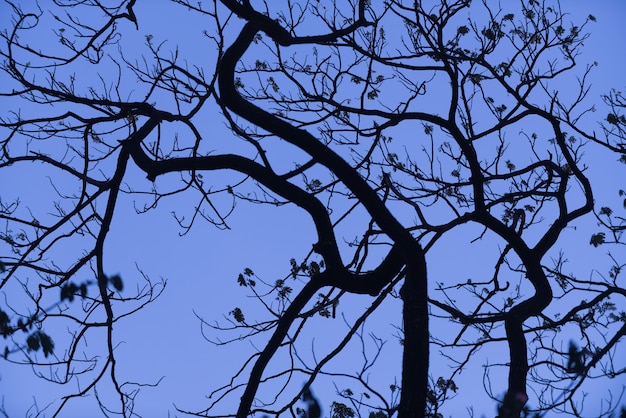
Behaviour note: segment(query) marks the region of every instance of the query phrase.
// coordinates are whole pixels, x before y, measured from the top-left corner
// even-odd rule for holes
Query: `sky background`
[[[289,258],[301,259],[309,252],[315,236],[312,224],[302,212],[288,205],[279,208],[238,202],[236,210],[229,219],[230,230],[221,231],[201,222],[184,237],[171,214],[173,210],[189,216],[183,207],[194,202],[177,199],[163,201],[156,210],[140,215],[134,214],[138,196],[125,196],[120,201],[106,246],[106,264],[109,274],[120,273],[129,289],[142,282],[138,267],[154,281],[167,278],[167,288],[158,300],[119,324],[116,329],[120,344],[116,355],[127,378],[149,383],[161,382],[157,388],[143,388],[137,399],[137,412],[142,416],[165,417],[169,409],[175,417],[172,404],[191,409],[205,405],[208,392],[224,383],[255,348],[248,341],[225,347],[215,347],[204,339],[197,315],[209,321],[217,320],[238,305],[254,316],[255,305],[236,284],[237,275],[249,266],[259,277],[271,282],[289,272]],[[592,97],[597,97],[613,88],[626,88],[623,70],[626,66],[625,28],[626,3],[620,0],[579,1],[564,0],[561,7],[581,19],[591,12],[599,22],[590,26],[591,36],[587,41],[580,62],[599,62],[593,76]],[[143,43],[148,34],[169,40],[168,47],[178,44],[183,55],[203,54],[195,48],[199,27],[188,23],[185,12],[174,16],[163,0],[152,2],[138,1],[136,12],[140,20],[140,31],[133,32],[131,23],[126,27],[122,47]],[[3,361],[0,365],[0,400],[11,417],[32,415],[28,408],[35,400],[40,409],[57,397],[56,388],[33,377],[29,367],[17,368]],[[21,168],[0,170],[1,197],[18,196],[25,204],[37,207],[39,201],[51,198],[47,173],[38,168],[26,171]],[[470,416],[466,408],[473,407],[476,417],[494,415],[495,405],[484,396],[482,369],[475,368],[455,379],[459,389],[458,397],[449,402],[445,415],[456,417]],[[372,379],[391,383],[399,361],[399,346],[391,337],[400,320],[398,305],[388,304],[369,324],[390,338],[386,346],[390,363],[380,362],[372,371]],[[587,242],[595,226],[588,222],[564,237],[564,243],[571,239],[573,250],[570,258],[573,270],[591,272],[596,262],[603,271],[608,267],[605,248],[593,249]],[[431,278],[468,274],[475,266],[448,263],[445,251],[461,249],[481,232],[468,227],[466,242],[443,242],[429,254],[429,273]],[[606,179],[606,188],[597,190],[597,200],[617,201],[615,193],[624,177],[615,174],[614,156],[597,150],[590,153],[590,178]],[[595,405],[611,389],[620,388],[626,381],[623,377],[592,384],[588,402]],[[73,402],[62,417],[89,416],[95,403],[93,397]],[[503,344],[500,351],[480,351],[474,365],[497,361],[507,354]],[[320,321],[314,346],[323,348],[329,335],[342,327],[329,328],[327,322]],[[313,392],[323,400],[325,414],[329,413],[328,405],[336,398],[332,387],[314,388]],[[131,167],[126,175],[130,186],[145,187],[148,182],[143,174]],[[228,137],[228,132],[222,125],[214,124],[214,135]],[[5,27],[7,6],[0,5],[0,23]],[[435,377],[440,363],[433,351],[432,372]],[[468,254],[467,263],[480,262],[480,254]],[[110,396],[104,386],[99,393],[106,399]],[[46,328],[55,338],[61,330]],[[8,105],[0,100],[0,111],[5,112]],[[212,339],[221,336],[204,329]],[[591,406],[585,416],[592,417],[595,413]]]

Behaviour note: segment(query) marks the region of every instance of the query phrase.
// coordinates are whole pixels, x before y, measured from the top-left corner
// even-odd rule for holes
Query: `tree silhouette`
[[[160,34],[143,32],[155,16],[150,7],[131,0],[116,3],[58,1],[42,10],[5,1],[14,18],[2,33],[3,83],[1,94],[10,110],[0,121],[2,132],[0,166],[7,174],[37,171],[51,180],[40,191],[0,189],[0,218],[5,223],[0,250],[1,273],[0,331],[5,338],[4,360],[33,367],[44,379],[67,386],[66,394],[49,408],[57,412],[70,408],[75,399],[93,394],[103,412],[133,416],[140,383],[124,381],[115,351],[124,337],[115,333],[116,323],[149,306],[166,288],[141,271],[112,274],[107,264],[107,239],[119,216],[120,203],[132,198],[138,214],[157,213],[158,205],[175,201],[174,218],[185,235],[203,220],[221,229],[237,228],[228,221],[238,204],[297,208],[312,223],[316,236],[307,255],[281,255],[271,280],[246,267],[236,281],[259,305],[233,308],[220,323],[199,318],[203,327],[230,337],[210,340],[221,346],[248,339],[257,348],[225,384],[209,393],[208,403],[197,409],[176,405],[177,411],[199,416],[295,415],[302,400],[313,417],[323,407],[308,389],[334,385],[337,400],[330,403],[330,416],[444,417],[446,403],[465,388],[456,383],[465,369],[484,370],[484,391],[498,404],[499,418],[552,410],[580,415],[585,385],[591,378],[624,376],[614,359],[626,327],[626,314],[618,307],[626,292],[620,283],[623,217],[595,201],[594,192],[608,180],[587,175],[587,167],[603,163],[583,154],[589,150],[626,162],[622,92],[612,91],[600,105],[589,94],[594,65],[579,67],[578,58],[594,15],[573,24],[558,3],[531,0],[497,6],[487,2],[357,1],[330,3],[315,1],[256,2],[231,0],[204,2],[175,1],[164,10],[180,13],[185,26],[159,27]],[[610,275],[588,274],[603,267],[567,263],[566,251],[586,251],[612,244]],[[573,360],[569,340],[577,341],[590,352],[586,363]],[[485,366],[475,359],[480,349],[507,351]],[[375,325],[391,311],[396,315],[393,335]],[[608,115],[596,135],[592,110],[602,106]],[[397,380],[379,377],[381,363],[394,364]],[[117,395],[114,401],[103,398],[97,388],[108,383]],[[167,41],[193,32],[193,45]],[[590,235],[577,225],[597,225],[602,229]],[[607,396],[608,412],[620,401]],[[351,365],[357,356],[363,364],[358,371]]]

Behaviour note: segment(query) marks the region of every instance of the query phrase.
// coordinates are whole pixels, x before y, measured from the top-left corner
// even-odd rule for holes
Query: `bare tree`
[[[47,9],[22,10],[20,5],[7,1],[15,19],[2,34],[3,97],[11,111],[3,117],[0,167],[8,173],[26,166],[49,177],[51,192],[0,201],[2,223],[0,330],[7,341],[3,359],[31,367],[44,378],[68,386],[67,395],[51,407],[57,415],[77,398],[94,393],[104,414],[133,415],[141,382],[122,382],[118,375],[116,322],[144,308],[163,292],[164,284],[141,274],[143,284],[129,291],[127,274],[111,274],[106,263],[106,242],[121,200],[134,198],[138,214],[155,210],[161,202],[176,199],[182,206],[173,217],[185,234],[199,221],[230,229],[229,217],[238,202],[275,206],[292,205],[307,214],[317,234],[310,253],[276,268],[276,280],[259,277],[247,267],[236,281],[254,297],[263,312],[236,307],[219,323],[199,318],[203,327],[232,337],[210,341],[223,346],[249,339],[258,348],[225,385],[215,388],[205,409],[176,408],[191,415],[244,417],[253,414],[319,414],[311,387],[335,383],[338,400],[331,404],[330,416],[441,417],[447,401],[465,388],[456,384],[463,370],[480,370],[475,353],[506,347],[506,353],[484,367],[483,384],[502,418],[555,409],[579,416],[587,381],[624,375],[613,359],[625,330],[625,313],[616,308],[626,293],[618,281],[622,265],[617,252],[609,275],[587,275],[593,267],[576,265],[572,274],[566,257],[573,235],[589,249],[588,235],[575,235],[572,226],[600,220],[620,244],[623,218],[614,219],[605,207],[594,208],[595,179],[587,175],[584,149],[600,149],[624,160],[623,96],[615,91],[606,98],[608,112],[602,139],[593,132],[593,98],[588,95],[594,65],[578,66],[579,53],[594,15],[573,24],[558,3],[531,0],[496,6],[489,2],[351,1],[331,4],[317,1],[259,2],[224,0],[203,3],[177,0],[186,28],[163,28],[163,33],[141,33],[152,12],[132,0],[109,5],[99,1],[57,1]],[[388,353],[402,351],[396,382],[370,375]],[[374,321],[390,309],[398,312],[395,351]],[[194,30],[194,48],[169,48],[166,37]],[[119,398],[114,405],[100,399],[97,387],[108,380]],[[308,349],[321,321],[328,331],[323,348]],[[345,366],[345,358],[363,357],[357,373]],[[592,235],[591,245],[608,244],[605,231]],[[607,395],[607,414],[620,401]],[[62,327],[70,330],[69,339],[56,333]],[[564,77],[577,74],[574,86]],[[138,169],[147,180],[137,182]],[[228,137],[217,127],[226,124]],[[145,36],[141,47],[133,39]],[[567,94],[558,90],[567,81]]]

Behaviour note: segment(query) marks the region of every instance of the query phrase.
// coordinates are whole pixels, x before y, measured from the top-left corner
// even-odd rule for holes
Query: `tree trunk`
[[[422,249],[418,247],[418,251],[412,254],[413,260],[407,264],[406,276],[400,293],[403,301],[404,349],[402,367],[402,389],[398,411],[398,418],[411,418],[424,417],[426,409],[426,404],[428,385],[429,348],[428,311],[426,265]]]

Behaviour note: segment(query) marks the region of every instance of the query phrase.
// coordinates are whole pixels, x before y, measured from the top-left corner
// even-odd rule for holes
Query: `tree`
[[[177,203],[175,219],[185,234],[203,220],[220,228],[231,228],[228,219],[237,205],[294,206],[310,220],[316,235],[309,251],[276,268],[274,281],[245,268],[236,280],[264,309],[234,307],[220,324],[200,318],[204,327],[233,335],[227,343],[250,339],[258,347],[226,384],[213,391],[209,403],[197,410],[177,406],[177,410],[200,416],[294,413],[314,383],[335,382],[339,399],[331,404],[330,416],[441,416],[447,401],[463,388],[456,384],[463,369],[481,367],[472,360],[481,348],[506,346],[506,358],[486,365],[484,383],[502,418],[555,409],[579,415],[585,388],[591,378],[624,375],[614,361],[626,317],[616,301],[626,295],[618,280],[621,255],[614,256],[610,275],[579,279],[594,267],[576,265],[572,275],[565,252],[583,240],[587,251],[607,243],[606,232],[621,232],[595,204],[594,192],[606,178],[592,179],[585,170],[597,162],[582,153],[587,149],[625,160],[621,93],[610,93],[603,139],[593,133],[593,97],[587,97],[594,65],[578,66],[578,57],[594,15],[572,24],[558,3],[529,0],[497,7],[488,2],[352,1],[329,5],[323,2],[175,1],[196,42],[172,48],[165,40],[176,32],[142,33],[142,26],[150,23],[150,10],[132,0],[109,6],[101,2],[55,2],[54,8],[29,10],[7,1],[15,19],[3,35],[4,98],[12,110],[2,121],[2,170],[39,169],[57,196],[28,195],[32,205],[4,197],[0,207],[3,231],[0,327],[6,342],[4,360],[29,365],[45,378],[68,386],[65,396],[49,408],[59,412],[87,394],[94,394],[103,412],[132,416],[141,382],[121,381],[116,325],[160,296],[165,286],[139,271],[144,284],[131,291],[132,273],[112,274],[107,266],[107,240],[122,201],[133,198],[138,214],[153,211],[169,199]],[[374,329],[376,315],[395,309],[400,358],[396,382],[369,375],[388,350],[386,331]],[[595,223],[594,209],[604,231],[582,237],[570,227]],[[320,320],[328,334],[323,347],[307,351]],[[104,400],[97,390],[108,383],[118,395],[115,401]],[[360,354],[363,366],[356,373],[344,362]],[[567,355],[578,360],[574,374]],[[573,71],[578,77],[573,85],[566,77]],[[60,327],[70,330],[69,338],[59,334]],[[143,47],[134,40],[145,35]]]

